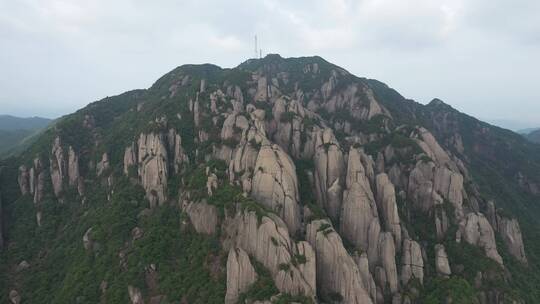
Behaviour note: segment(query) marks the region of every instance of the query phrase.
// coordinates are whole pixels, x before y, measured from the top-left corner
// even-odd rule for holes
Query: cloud
[[[263,52],[280,53],[285,56],[320,55],[358,75],[380,79],[408,96],[424,103],[437,96],[460,109],[477,116],[501,118],[520,118],[540,124],[540,96],[535,83],[539,77],[540,20],[537,16],[540,6],[537,0],[375,0],[229,0],[170,0],[152,1],[130,0],[20,0],[16,1],[0,0],[0,65],[4,69],[0,76],[0,108],[13,114],[54,116],[75,110],[94,100],[130,89],[147,87],[161,75],[180,64],[210,62],[227,67],[234,66],[253,55],[253,36],[257,34]]]

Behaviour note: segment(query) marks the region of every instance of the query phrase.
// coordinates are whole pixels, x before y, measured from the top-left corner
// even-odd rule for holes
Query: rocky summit
[[[540,297],[540,148],[515,134],[464,115],[437,98],[426,106],[407,99],[383,83],[353,75],[319,57],[285,58],[270,54],[263,59],[251,59],[230,70],[209,64],[180,66],[157,80],[151,88],[105,98],[58,120],[21,153],[1,162],[0,298],[2,303],[259,303],[396,303],[536,303]]]

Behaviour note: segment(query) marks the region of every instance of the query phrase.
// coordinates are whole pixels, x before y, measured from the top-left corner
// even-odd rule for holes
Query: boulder
[[[248,290],[251,285],[257,280],[257,275],[248,255],[245,251],[240,248],[231,248],[228,255],[227,264],[227,289],[225,299],[225,304],[236,304],[240,295]]]
[[[11,303],[14,304],[20,304],[21,302],[21,297],[19,293],[15,290],[11,290],[9,293],[9,298]]]

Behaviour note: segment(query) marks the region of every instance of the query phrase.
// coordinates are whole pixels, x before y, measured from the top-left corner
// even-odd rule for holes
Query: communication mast
[[[257,58],[258,52],[258,48],[257,35],[255,35],[254,40],[254,56],[255,54],[254,58]]]

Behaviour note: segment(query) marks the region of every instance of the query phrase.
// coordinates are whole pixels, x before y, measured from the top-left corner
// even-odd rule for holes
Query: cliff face
[[[63,246],[51,249],[46,241],[22,248],[15,242],[8,256],[24,252],[32,265],[42,258],[51,263],[55,254],[42,256],[42,250],[60,254],[70,252],[78,258],[62,264],[60,272],[68,275],[63,283],[68,287],[42,300],[85,301],[151,303],[162,301],[221,303],[263,303],[283,301],[305,303],[414,303],[459,301],[474,303],[489,299],[489,303],[522,302],[522,291],[512,290],[508,273],[530,262],[518,217],[505,213],[477,182],[478,172],[467,152],[475,147],[456,128],[450,137],[439,124],[455,127],[449,118],[430,124],[433,109],[409,102],[379,82],[358,78],[318,57],[285,59],[273,54],[261,60],[250,60],[231,70],[210,65],[182,66],[162,77],[148,90],[130,92],[95,103],[61,121],[17,160],[20,198],[10,203],[13,218],[10,228],[17,234],[34,232]],[[25,272],[12,273],[6,288],[39,302],[37,295],[26,287]],[[466,291],[464,298],[456,298],[456,285]],[[55,282],[39,283],[43,289],[54,288]],[[437,288],[449,288],[447,293],[439,293]],[[83,289],[79,280],[92,287]],[[88,268],[90,258],[97,267]],[[48,267],[42,261],[34,267]]]

